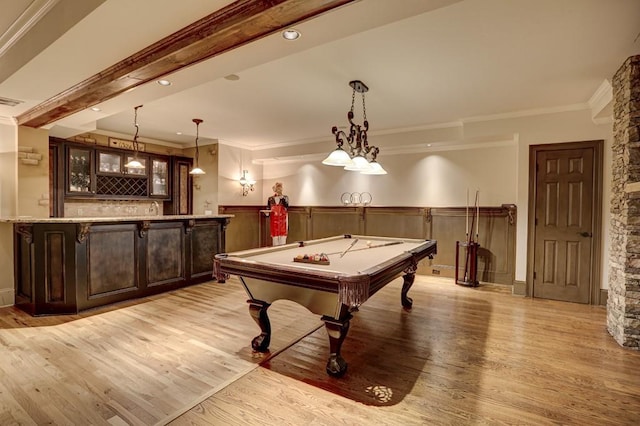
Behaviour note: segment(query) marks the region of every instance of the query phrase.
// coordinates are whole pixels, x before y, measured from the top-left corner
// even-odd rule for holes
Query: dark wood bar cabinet
[[[33,315],[74,314],[84,310],[117,302],[151,295],[210,280],[214,255],[225,251],[225,234],[231,215],[204,216],[199,214],[130,218],[73,218],[17,219],[14,224],[14,246],[16,305]]]

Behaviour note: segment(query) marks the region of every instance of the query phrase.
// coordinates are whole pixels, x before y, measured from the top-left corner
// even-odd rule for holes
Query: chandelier
[[[368,142],[367,135],[369,124],[366,117],[365,94],[369,89],[362,81],[354,80],[348,83],[353,88],[351,108],[347,115],[348,120],[350,124],[349,133],[339,130],[337,126],[332,126],[332,132],[335,137],[337,147],[322,163],[326,165],[344,167],[345,170],[358,171],[363,174],[383,175],[387,173],[384,169],[377,161],[377,156],[379,153],[379,148],[374,146],[370,146]],[[360,93],[362,98],[363,120],[362,126],[353,122],[356,92]],[[343,149],[345,142],[348,148],[348,152]]]
[[[134,118],[135,134],[133,140],[134,157],[125,165],[126,168],[133,169],[143,169],[146,167],[141,162],[138,157],[139,151],[138,138],[139,126],[137,122],[137,110],[144,105],[139,105],[134,108]]]
[[[195,149],[195,165],[189,174],[196,175],[202,175],[206,173],[199,167],[199,148],[198,144],[199,132],[199,126],[203,121],[202,119],[194,118],[192,121],[196,124],[196,128]]]

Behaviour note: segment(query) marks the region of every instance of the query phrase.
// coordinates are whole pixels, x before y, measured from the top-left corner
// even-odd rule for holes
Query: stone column
[[[609,283],[609,289],[607,303],[607,330],[620,345],[635,349],[640,349],[640,55],[629,57],[613,77],[614,116],[612,158],[612,193],[610,210],[611,214],[611,237]]]

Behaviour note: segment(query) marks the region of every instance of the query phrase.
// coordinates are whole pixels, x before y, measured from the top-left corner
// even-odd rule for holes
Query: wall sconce
[[[248,171],[247,170],[243,170],[243,172],[242,176],[239,181],[242,187],[242,194],[243,196],[247,196],[249,191],[253,191],[256,181],[247,176]]]

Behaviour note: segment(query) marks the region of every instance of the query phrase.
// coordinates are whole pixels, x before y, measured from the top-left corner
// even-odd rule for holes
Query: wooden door
[[[532,152],[535,156],[534,240],[533,283],[533,297],[575,302],[590,303],[592,297],[594,282],[600,282],[594,276],[594,271],[600,270],[594,267],[595,257],[594,233],[596,228],[594,219],[598,219],[599,199],[595,192],[597,179],[596,156],[595,148],[587,143],[585,147],[558,149],[557,145],[547,149],[541,148]]]

